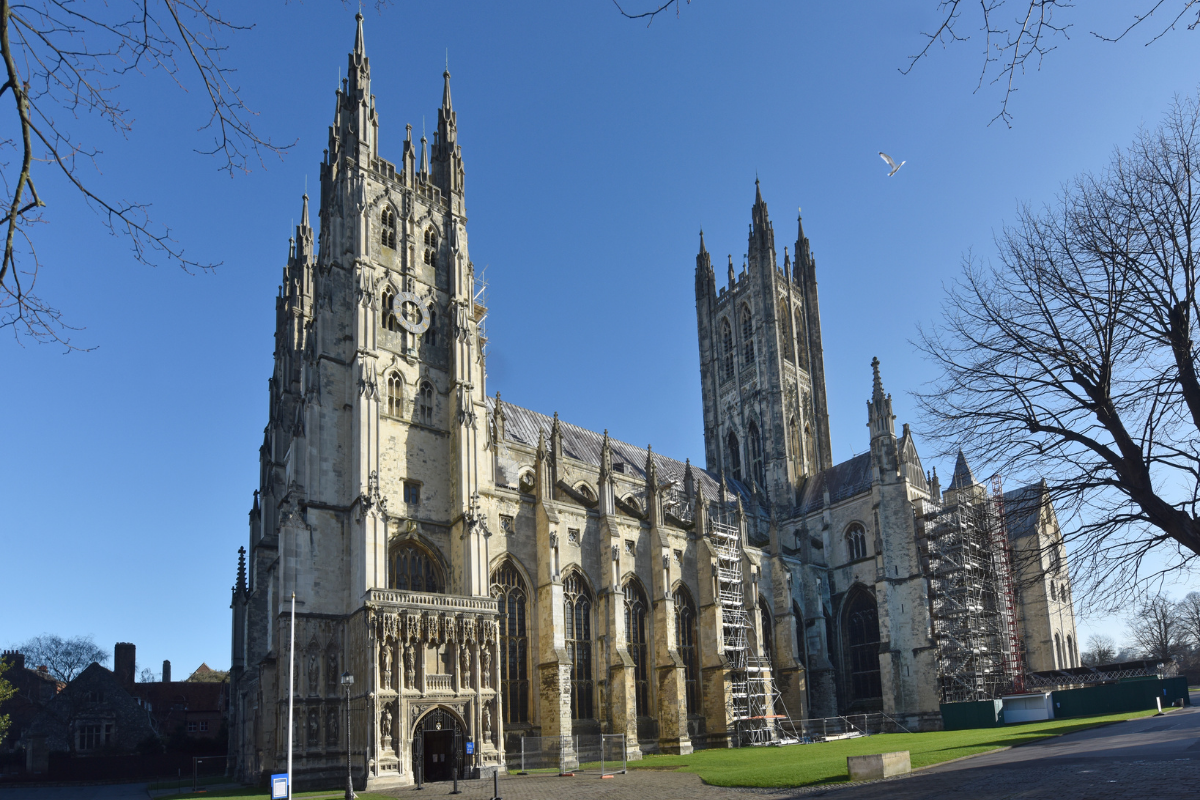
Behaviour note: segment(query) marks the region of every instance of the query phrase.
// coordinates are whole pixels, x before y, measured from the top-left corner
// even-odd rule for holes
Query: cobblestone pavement
[[[0,790],[0,797],[4,800],[147,800],[146,782],[131,784],[52,786],[44,787],[38,786],[6,787]]]

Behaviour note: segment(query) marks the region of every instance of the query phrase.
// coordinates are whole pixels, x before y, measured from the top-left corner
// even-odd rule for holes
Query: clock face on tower
[[[394,306],[398,311],[398,322],[407,331],[415,335],[423,334],[429,328],[431,320],[429,311],[414,292],[399,292],[394,301]]]

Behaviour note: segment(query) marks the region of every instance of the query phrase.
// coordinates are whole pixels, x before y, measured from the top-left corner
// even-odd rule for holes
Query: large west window
[[[399,545],[393,552],[392,563],[392,585],[394,589],[423,592],[445,593],[445,579],[439,566],[424,548],[412,542]]]
[[[592,638],[591,617],[592,600],[586,585],[578,572],[572,571],[563,580],[566,629],[565,634],[567,654],[571,667],[571,710],[573,719],[594,719],[592,655],[591,642]]]
[[[524,723],[529,722],[529,683],[528,676],[527,591],[521,575],[511,562],[506,562],[492,576],[491,595],[497,599],[499,616],[499,634],[502,707],[505,724]]]

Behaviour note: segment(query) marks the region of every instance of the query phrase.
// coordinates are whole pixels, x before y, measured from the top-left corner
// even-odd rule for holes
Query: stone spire
[[[732,290],[736,282],[736,278],[732,258],[732,254],[729,254],[728,267],[728,279],[729,289]]]
[[[880,436],[889,435],[894,437],[895,433],[894,426],[895,417],[892,410],[891,394],[885,394],[881,378],[878,358],[873,358],[871,363],[873,371],[873,390],[872,397],[868,404],[868,424],[873,439]]]
[[[239,595],[244,595],[247,589],[246,580],[246,558],[245,560],[246,551],[245,547],[240,547],[238,552],[239,554],[236,583],[234,589],[235,593]]]
[[[977,482],[961,448],[958,452],[955,467],[950,485],[947,489],[952,491],[967,488],[976,484]]]
[[[438,112],[438,125],[435,137],[432,161],[433,181],[447,197],[463,194],[464,171],[460,149],[457,139],[457,118],[452,106],[450,84],[450,74],[447,68],[443,75],[444,82],[442,104]]]

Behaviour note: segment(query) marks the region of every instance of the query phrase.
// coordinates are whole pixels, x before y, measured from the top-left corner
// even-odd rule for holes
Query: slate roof
[[[1044,501],[1047,488],[1044,481],[1043,481],[1003,493],[1005,520],[1009,538],[1015,540],[1036,534],[1038,517]]]
[[[535,448],[540,431],[548,441],[553,423],[552,417],[515,405],[507,401],[502,401],[505,423],[505,439]],[[603,435],[559,419],[563,451],[565,456],[599,467]],[[624,463],[624,475],[644,481],[647,450],[610,437],[609,441],[614,465]],[[683,486],[685,463],[655,452],[654,459],[660,483],[670,481],[681,491]],[[694,482],[702,486],[707,499],[714,500],[719,496],[720,475],[691,464]],[[726,480],[728,491],[740,494],[744,501],[750,496],[747,487],[727,475]],[[487,403],[489,412],[493,411],[496,399],[489,397]]]
[[[870,490],[871,484],[871,453],[867,451],[819,473],[805,485],[801,503],[801,514],[808,514],[818,511],[824,506],[824,494],[828,489],[831,505]]]

